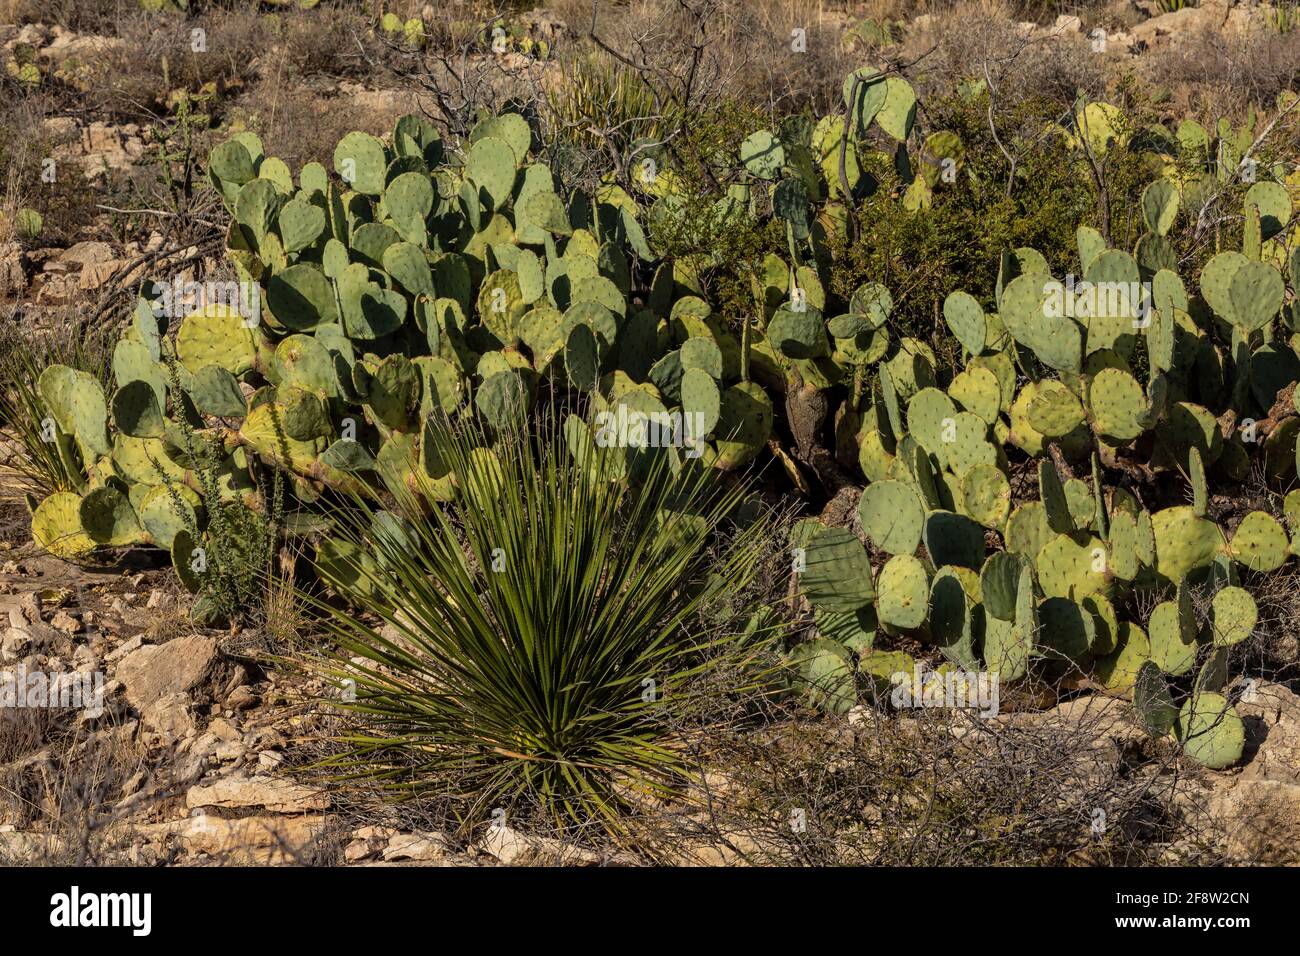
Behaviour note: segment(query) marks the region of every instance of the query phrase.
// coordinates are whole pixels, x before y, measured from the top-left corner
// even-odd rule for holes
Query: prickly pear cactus
[[[957,369],[942,368],[923,350],[890,345],[853,407],[858,457],[865,483],[857,508],[861,539],[841,529],[803,528],[808,554],[827,564],[808,587],[811,566],[800,574],[822,640],[837,640],[844,620],[870,621],[870,640],[845,648],[850,662],[888,651],[890,639],[933,644],[948,666],[999,674],[1002,683],[1076,675],[1113,694],[1130,696],[1150,733],[1173,739],[1187,755],[1211,768],[1230,766],[1242,753],[1241,723],[1228,695],[1227,651],[1252,635],[1260,616],[1246,580],[1278,570],[1294,555],[1299,495],[1287,496],[1286,523],[1264,510],[1243,512],[1217,490],[1232,487],[1253,470],[1264,472],[1280,494],[1294,478],[1300,422],[1292,395],[1300,364],[1297,342],[1279,342],[1285,304],[1286,256],[1262,248],[1291,218],[1290,201],[1274,188],[1253,189],[1244,214],[1271,222],[1244,252],[1223,252],[1208,260],[1197,283],[1185,282],[1168,263],[1151,261],[1151,251],[1178,221],[1179,184],[1162,178],[1144,192],[1141,212],[1148,229],[1136,254],[1108,247],[1094,229],[1079,229],[1079,273],[1058,280],[1032,248],[1005,255],[996,296],[956,292],[943,303],[942,318],[966,357]],[[767,337],[786,358],[814,359],[823,347],[807,320],[775,314]],[[1094,149],[1115,142],[1107,110],[1091,110],[1086,135]]]
[[[555,174],[534,155],[535,132],[524,116],[508,113],[482,118],[463,143],[449,144],[423,117],[404,116],[385,140],[356,131],[339,140],[330,169],[310,162],[295,174],[251,133],[239,133],[211,150],[207,176],[231,216],[226,248],[239,282],[204,285],[202,300],[167,283],[148,287],[113,354],[113,386],[107,395],[91,375],[58,365],[44,370],[38,387],[57,439],[79,452],[90,478],[82,495],[60,496],[38,507],[37,543],[71,557],[96,548],[148,544],[171,549],[184,530],[186,548],[199,547],[219,502],[267,512],[257,477],[277,470],[288,479],[291,512],[330,491],[379,495],[411,491],[437,502],[458,487],[422,449],[430,416],[475,415],[497,432],[519,426],[545,383],[589,395],[589,416],[567,432],[574,440],[623,447],[631,475],[650,449],[666,449],[678,467],[693,460],[722,469],[743,467],[764,449],[773,424],[773,398],[749,377],[739,339],[703,298],[644,286],[656,278],[634,200],[615,186],[564,201]]]

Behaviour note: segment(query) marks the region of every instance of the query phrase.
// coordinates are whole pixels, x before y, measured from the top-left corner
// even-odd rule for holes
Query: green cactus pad
[[[138,438],[161,438],[164,434],[164,418],[152,386],[147,381],[128,382],[114,392],[111,403],[114,424],[123,434]]]
[[[286,435],[283,422],[284,409],[276,403],[269,402],[253,407],[239,429],[240,441],[265,459],[278,464],[300,474],[307,473],[326,444],[324,439],[309,441],[294,440]]]
[[[1210,625],[1215,646],[1228,647],[1246,640],[1253,632],[1258,620],[1258,609],[1255,601],[1247,591],[1240,587],[1230,586],[1217,591],[1212,601]]]
[[[884,105],[887,97],[887,86],[885,80],[875,68],[863,67],[847,75],[843,83],[842,94],[846,108],[855,121],[851,131],[854,137],[864,136],[869,125]]]
[[[1209,566],[1217,555],[1227,547],[1222,530],[1214,523],[1197,516],[1191,506],[1175,506],[1155,513],[1151,518],[1156,550],[1156,568],[1159,574],[1172,581],[1181,581],[1192,571]]]
[[[1141,567],[1138,552],[1136,519],[1126,511],[1118,511],[1111,516],[1109,529],[1108,550],[1111,571],[1116,577],[1126,581],[1132,581],[1137,577]]]
[[[1025,566],[1024,560],[1014,552],[1000,551],[989,556],[980,572],[980,591],[986,616],[1009,622],[1014,620],[1021,572]]]
[[[920,543],[925,519],[924,509],[914,490],[905,483],[897,481],[879,481],[868,485],[860,497],[858,509],[863,530],[877,547],[891,554],[913,554]]]
[[[1202,296],[1216,314],[1230,322],[1235,322],[1235,311],[1230,292],[1233,274],[1249,260],[1240,252],[1230,251],[1217,254],[1208,261],[1202,270],[1200,284]]]
[[[1071,478],[1064,483],[1063,487],[1067,505],[1074,528],[1081,530],[1098,530],[1095,526],[1097,511],[1096,500],[1092,492],[1092,487],[1087,481],[1077,478]]]
[[[254,332],[238,312],[221,306],[213,306],[187,316],[180,325],[176,340],[177,358],[191,374],[206,366],[216,364],[237,376],[252,369],[256,360],[257,350]]]
[[[167,397],[167,382],[157,358],[152,354],[150,347],[128,338],[122,338],[114,347],[112,362],[114,379],[119,386],[135,380],[148,381],[153,388],[160,407],[165,405]]]
[[[519,372],[512,371],[496,372],[487,378],[474,393],[474,405],[490,426],[500,431],[511,428],[523,421],[525,412],[528,408],[528,388]]]
[[[1092,593],[1106,593],[1109,587],[1106,550],[1099,539],[1085,533],[1077,533],[1073,535],[1059,534],[1041,549],[1035,561],[1042,590],[1045,596],[1069,598],[1077,601]]]
[[[1164,736],[1171,731],[1180,711],[1174,702],[1167,683],[1158,666],[1149,660],[1140,665],[1133,684],[1133,701],[1135,709],[1147,732],[1154,737]]]
[[[974,297],[964,291],[957,291],[948,295],[944,302],[943,312],[946,323],[960,344],[972,355],[980,355],[988,344],[988,323],[983,309]]]
[[[994,530],[1001,530],[1007,521],[1010,511],[1011,488],[1001,469],[989,464],[979,464],[968,470],[961,480],[961,495],[965,512],[985,527]]]
[[[1119,618],[1110,599],[1100,594],[1091,594],[1081,600],[1080,605],[1092,616],[1094,628],[1092,653],[1096,655],[1108,655],[1116,649],[1121,625]]]
[[[802,312],[786,308],[779,309],[768,324],[767,337],[773,348],[788,359],[813,359],[829,354],[830,348],[825,325],[820,312],[809,306]]]
[[[998,421],[1001,406],[1002,392],[996,375],[986,368],[968,368],[955,376],[949,386],[948,393],[953,400],[965,410],[975,414],[985,422],[991,425]]]
[[[850,651],[837,642],[823,637],[795,646],[788,660],[793,670],[792,685],[810,705],[832,714],[845,714],[856,702],[854,669]]]
[[[890,558],[881,570],[876,588],[876,608],[880,621],[888,626],[902,630],[916,630],[924,624],[928,609],[929,586],[925,568],[918,559],[910,555],[897,555]]]
[[[983,527],[965,515],[942,510],[933,510],[926,515],[923,540],[932,562],[935,566],[952,565],[979,571],[984,562],[986,552]]]
[[[240,190],[235,207],[235,221],[243,228],[245,236],[250,238],[259,252],[265,255],[269,244],[278,241],[272,233],[283,199],[271,181],[264,179],[255,179]]]
[[[466,162],[467,177],[477,186],[479,198],[488,208],[493,210],[501,208],[509,198],[513,190],[517,175],[515,156],[508,143],[495,136],[486,136],[471,145]],[[537,222],[530,207],[527,216],[531,221]]]
[[[518,277],[515,273],[507,270],[499,270],[489,275],[483,280],[478,299],[478,313],[484,324],[498,340],[507,345],[518,340],[520,321],[527,309],[519,284]]]
[[[156,546],[170,551],[175,536],[179,531],[197,527],[202,503],[199,497],[190,487],[179,485],[155,485],[144,495],[138,508],[139,520]]]
[[[184,476],[184,470],[167,456],[163,441],[156,439],[139,439],[119,433],[114,438],[112,461],[119,475],[128,482],[149,485],[157,484],[165,480],[181,480]]]
[[[717,454],[716,467],[724,469],[737,468],[751,461],[765,445],[771,432],[773,420],[773,407],[770,397],[754,382],[741,382],[728,388],[723,395],[718,424],[715,430]]]
[[[1272,181],[1263,181],[1253,184],[1247,192],[1243,203],[1245,207],[1254,207],[1258,209],[1261,222],[1261,238],[1266,240],[1278,234],[1284,229],[1291,219],[1292,203],[1288,189],[1280,183]]]
[[[595,389],[600,377],[600,370],[596,339],[591,327],[585,324],[577,324],[572,328],[565,342],[564,351],[565,370],[570,382],[578,388],[588,391]]]
[[[321,463],[331,468],[349,473],[373,470],[377,466],[374,457],[366,447],[354,439],[339,439],[330,444],[320,455]]]
[[[280,342],[275,351],[275,363],[280,373],[282,385],[318,391],[327,396],[333,397],[339,394],[339,387],[335,364],[328,350],[318,338],[300,334],[287,336]],[[224,388],[229,391],[229,380],[225,380]],[[227,395],[232,400],[234,395]]]
[[[849,530],[842,528],[827,528],[814,536],[807,546],[805,557],[805,569],[800,577],[804,593],[814,606],[836,613],[851,613],[871,602],[875,594],[872,583],[871,566],[862,543]]]
[[[1084,421],[1084,410],[1077,397],[1062,383],[1051,379],[1040,382],[1037,393],[1030,403],[1027,412],[1029,424],[1037,431],[1048,438],[1057,438],[1070,433]]]
[[[1231,766],[1241,759],[1245,743],[1244,725],[1236,711],[1222,694],[1202,692],[1193,695],[1182,707],[1174,727],[1175,734],[1186,754],[1209,769],[1223,769]]]
[[[283,407],[283,425],[285,434],[292,440],[307,441],[328,436],[332,429],[329,417],[323,401],[317,393],[301,389],[279,389],[276,396]]]
[[[1126,621],[1121,624],[1118,640],[1118,649],[1106,656],[1097,658],[1094,664],[1094,676],[1108,691],[1118,694],[1130,692],[1134,686],[1141,667],[1150,660],[1150,644],[1147,634],[1138,624]]]
[[[1179,208],[1180,194],[1174,183],[1167,179],[1161,178],[1151,183],[1144,189],[1140,200],[1143,217],[1148,230],[1158,236],[1165,236],[1174,223]]]
[[[1194,622],[1188,627],[1187,613],[1180,609],[1180,601],[1166,601],[1155,605],[1147,625],[1152,660],[1163,672],[1175,676],[1180,676],[1189,672],[1194,667],[1197,650]]]
[[[193,376],[188,393],[200,412],[220,417],[238,418],[247,414],[247,401],[237,379],[228,370],[216,365],[209,365],[198,370]]]
[[[418,246],[425,246],[428,242],[426,219],[432,210],[435,200],[434,190],[427,175],[417,172],[407,172],[396,177],[385,188],[383,198],[385,208],[397,231],[404,240]]]
[[[1093,379],[1088,390],[1088,406],[1094,426],[1098,433],[1112,441],[1126,442],[1138,437],[1145,430],[1138,420],[1147,406],[1146,397],[1137,381],[1128,373],[1115,368],[1107,368],[1100,371]]]
[[[1005,538],[1007,549],[1031,561],[1035,559],[1042,548],[1056,536],[1048,521],[1046,508],[1041,502],[1033,501],[1021,505],[1013,509],[1006,524]]]
[[[1076,231],[1076,242],[1082,271],[1086,273],[1089,266],[1096,257],[1106,251],[1107,247],[1106,241],[1096,229],[1085,225],[1079,227]]]
[[[955,476],[960,478],[973,468],[982,464],[999,465],[999,449],[988,441],[988,425],[980,417],[968,412],[959,412],[954,419],[953,440],[943,442],[944,454],[942,459]]]
[[[313,246],[324,233],[327,225],[325,211],[313,203],[301,198],[295,198],[286,203],[279,211],[277,225],[285,253],[294,253]]]
[[[1069,506],[1069,501],[1054,462],[1048,458],[1042,458],[1038,464],[1039,486],[1039,495],[1045,509],[1048,523],[1052,530],[1060,534],[1069,533],[1075,530],[1074,516]]]
[[[983,625],[983,642],[982,655],[987,671],[998,674],[1001,681],[1008,683],[1023,678],[1027,672],[1031,654],[1031,642],[1024,629],[1018,627],[1011,621],[989,616],[986,612]]]
[[[878,623],[873,605],[868,604],[853,612],[844,613],[832,612],[816,607],[814,617],[819,635],[835,642],[858,654],[866,653],[872,648],[878,628]]]
[[[144,532],[127,495],[114,486],[106,485],[92,490],[83,498],[79,507],[79,520],[86,534],[98,544],[113,547],[121,547],[144,542]]]
[[[1079,604],[1069,598],[1048,596],[1038,607],[1040,626],[1034,652],[1039,656],[1054,661],[1078,662],[1087,657],[1091,650],[1095,635],[1095,623],[1091,615]]]
[[[337,322],[338,316],[333,287],[323,271],[313,263],[297,263],[276,274],[267,284],[267,307],[278,322],[288,328],[298,332]]]
[[[755,177],[765,180],[773,180],[777,178],[785,164],[785,154],[781,142],[768,130],[760,130],[750,134],[740,145],[740,159],[748,171]]]
[[[858,463],[868,481],[873,483],[886,480],[896,459],[884,446],[883,440],[879,431],[872,429],[861,432],[858,437],[859,445]]]
[[[210,172],[221,180],[236,184],[245,184],[256,176],[252,157],[244,144],[235,139],[231,139],[224,142],[213,149],[209,156],[208,166]]]
[[[85,450],[96,455],[108,454],[111,450],[107,434],[107,404],[101,384],[92,374],[57,364],[44,368],[37,381],[37,393],[63,433],[75,437]]]
[[[932,349],[924,343],[910,337],[899,340],[896,352],[886,363],[890,381],[897,399],[908,401],[922,388],[933,387],[936,379],[934,370],[936,360]]]
[[[57,557],[66,559],[79,557],[94,550],[96,543],[83,529],[80,519],[81,497],[71,492],[56,492],[43,500],[33,513],[31,527],[34,542],[42,550]]]
[[[935,640],[944,656],[959,667],[969,670],[977,670],[979,665],[975,649],[975,639],[971,611],[971,603],[959,578],[951,569],[943,568],[937,572],[930,586],[928,619],[931,637]]]
[[[371,135],[361,132],[350,132],[341,139],[335,149],[333,160],[335,171],[357,192],[372,196],[378,196],[383,192],[385,171],[388,165],[387,153],[381,141]]]
[[[1227,648],[1222,646],[1215,646],[1210,651],[1195,680],[1193,689],[1194,693],[1206,691],[1213,692],[1221,691],[1227,684],[1229,677],[1228,670],[1229,652]]]
[[[867,691],[871,700],[881,706],[889,698],[890,690],[904,679],[912,679],[918,662],[910,655],[901,651],[888,651],[874,649],[862,655],[859,661],[859,672],[867,681]]]
[[[1248,261],[1243,263],[1233,272],[1229,287],[1229,299],[1232,310],[1232,321],[1247,331],[1256,331],[1268,325],[1281,309],[1285,295],[1285,284],[1281,275],[1273,266],[1262,262]]]
[[[898,142],[904,142],[910,134],[915,117],[917,102],[916,94],[911,85],[901,77],[891,75],[884,80],[885,92],[884,102],[874,118],[882,131]]]
[[[1245,516],[1233,534],[1229,548],[1232,558],[1251,570],[1262,572],[1274,571],[1284,564],[1289,554],[1289,542],[1285,531],[1279,522],[1270,515],[1261,511],[1252,511]]]
[[[1071,318],[1052,312],[1050,300],[1054,289],[1049,278],[1036,271],[1017,276],[1004,288],[999,313],[1013,339],[1032,351],[1042,364],[1059,371],[1078,371],[1083,358],[1083,332],[1081,326]]]

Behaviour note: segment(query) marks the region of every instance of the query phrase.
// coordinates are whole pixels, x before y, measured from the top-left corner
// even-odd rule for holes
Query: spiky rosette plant
[[[760,555],[765,519],[736,525],[730,519],[746,492],[740,483],[722,484],[707,467],[673,467],[665,451],[647,450],[648,463],[635,485],[622,478],[624,459],[590,442],[576,455],[554,428],[502,437],[489,446],[479,425],[442,422],[425,436],[445,467],[460,478],[452,501],[422,511],[413,493],[392,512],[365,512],[340,527],[338,546],[320,566],[321,577],[370,614],[334,608],[330,615],[339,647],[329,673],[356,696],[342,705],[357,719],[331,766],[414,795],[433,785],[464,795],[466,823],[485,820],[490,809],[540,801],[563,823],[615,818],[625,792],[660,793],[672,788],[685,763],[666,732],[665,713],[702,665],[745,652],[724,626],[703,624],[700,611],[746,584]]]

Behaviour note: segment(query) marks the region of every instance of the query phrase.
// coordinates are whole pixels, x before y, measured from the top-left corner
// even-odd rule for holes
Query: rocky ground
[[[324,718],[302,702],[321,695],[322,688],[296,675],[259,666],[248,645],[257,635],[197,631],[186,622],[184,603],[166,572],[124,565],[82,569],[20,548],[9,551],[0,567],[0,615],[7,616],[0,651],[5,673],[103,675],[102,707],[58,711],[44,731],[48,744],[0,765],[0,861],[146,865],[171,864],[421,863],[447,865],[475,865],[592,857],[543,839],[526,837],[505,826],[492,828],[479,844],[457,848],[446,835],[380,825],[350,826],[362,811],[336,812],[328,788],[286,771],[298,743],[312,739]],[[0,726],[0,751],[21,742],[22,728]],[[46,718],[10,711],[3,719],[18,723]],[[90,797],[100,804],[93,809],[73,804]]]
[[[8,616],[0,646],[4,672],[103,675],[102,709],[8,714],[0,731],[0,862],[152,865],[285,864],[383,865],[622,864],[639,862],[635,855],[595,852],[502,826],[486,826],[471,841],[403,825],[401,810],[353,792],[340,793],[300,765],[310,760],[330,717],[310,702],[328,696],[328,689],[303,675],[266,666],[258,633],[197,631],[184,619],[184,602],[165,571],[132,563],[83,569],[18,548],[7,550],[0,565],[0,615]],[[1300,698],[1282,685],[1258,681],[1238,707],[1247,727],[1247,755],[1241,766],[1221,774],[1171,765],[1152,777],[1179,775],[1172,803],[1198,822],[1195,834],[1166,849],[1169,860],[1300,863]],[[1008,714],[999,720],[1007,726],[1059,727],[1089,736],[1090,744],[1071,758],[1079,779],[1117,773],[1145,740],[1126,703],[1086,693],[1045,712]],[[676,863],[733,864],[764,860],[764,845],[741,833],[673,847]],[[44,744],[7,759],[24,740],[22,721],[52,721],[41,729]]]

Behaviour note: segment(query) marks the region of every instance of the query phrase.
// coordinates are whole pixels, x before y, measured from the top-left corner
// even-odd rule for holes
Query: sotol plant
[[[322,577],[384,622],[379,629],[349,610],[329,608],[340,647],[331,678],[355,691],[355,701],[343,705],[358,717],[345,751],[329,764],[416,793],[428,786],[469,801],[461,812],[469,825],[482,821],[491,809],[539,800],[563,823],[599,818],[613,822],[626,792],[646,794],[674,786],[684,757],[668,738],[663,714],[702,663],[745,653],[729,631],[699,611],[746,584],[758,559],[765,521],[731,522],[745,489],[697,465],[674,472],[664,451],[650,453],[639,482],[629,483],[615,450],[587,444],[576,456],[550,428],[491,439],[471,423],[440,422],[426,434],[430,449],[459,479],[456,497],[426,510],[413,494],[400,494],[396,513],[358,511],[340,533],[341,552],[321,567]],[[571,418],[565,433],[584,428]]]

